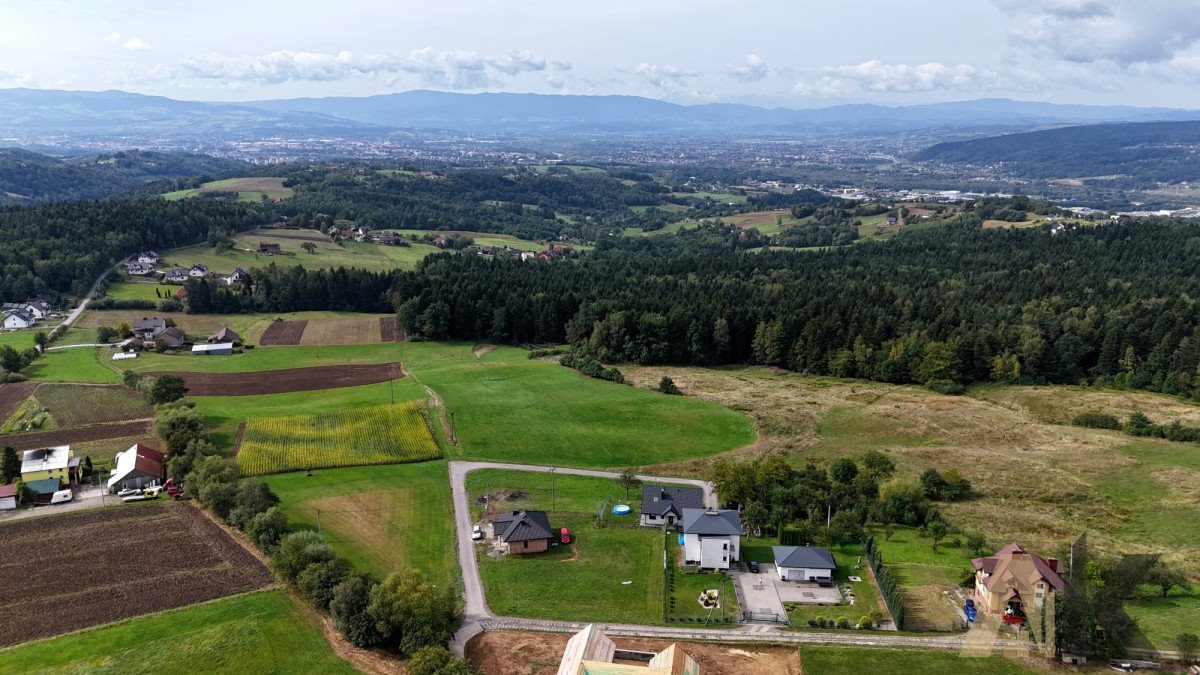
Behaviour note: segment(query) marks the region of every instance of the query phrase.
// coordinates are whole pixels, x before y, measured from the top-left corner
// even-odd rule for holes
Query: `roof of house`
[[[157,336],[156,340],[160,340],[170,345],[174,345],[181,344],[186,341],[186,337],[182,330],[176,327],[170,327],[162,331],[162,333]]]
[[[803,546],[772,546],[776,567],[822,569],[835,570],[837,566],[832,554],[828,548]]]
[[[242,341],[238,334],[228,327],[224,327],[208,338],[208,341],[213,342],[228,342],[232,343]]]
[[[27,482],[26,485],[38,495],[49,494],[58,491],[61,487],[61,483],[59,479],[55,478],[50,478]]]
[[[39,471],[66,469],[69,463],[70,453],[69,444],[48,448],[28,450],[23,453],[23,459],[21,467],[21,474]]]
[[[210,269],[206,265],[197,263],[197,264],[192,265],[191,270],[207,272]]]
[[[134,320],[132,326],[133,331],[148,331],[162,329],[166,327],[165,320],[157,317],[149,318],[143,318]]]
[[[685,487],[650,485],[643,485],[640,513],[649,515],[662,516],[672,512],[682,518],[682,509],[700,509],[704,508],[703,497],[703,489],[696,487]]]
[[[14,497],[15,495],[15,484],[9,484],[5,485],[0,485],[0,499]]]
[[[1039,581],[1044,580],[1056,590],[1062,590],[1067,586],[1061,575],[1066,569],[1060,560],[1049,561],[1035,554],[1024,551],[1017,543],[1011,543],[996,552],[993,556],[973,559],[972,563],[976,571],[983,571],[987,576],[983,583],[984,587],[993,592],[999,592],[1010,587],[1030,586]]]
[[[5,312],[5,318],[11,316],[15,316],[26,322],[31,322],[35,319],[26,309],[14,309]]]
[[[523,510],[500,515],[494,523],[495,531],[499,533],[500,540],[506,542],[548,539],[554,536],[551,530],[546,512],[533,510]]]
[[[731,510],[718,510],[692,509],[683,509],[682,517],[684,534],[711,535],[740,535],[742,531],[740,517],[737,511]]]
[[[655,654],[648,663],[613,663],[617,651],[616,644],[600,629],[590,623],[569,640],[563,654],[557,675],[699,675],[700,669],[697,663],[676,644],[672,643],[664,650]]]
[[[166,276],[182,276],[187,275],[189,269],[180,267],[176,267],[166,271]]]
[[[114,469],[108,482],[109,489],[136,471],[161,478],[164,474],[163,464],[165,460],[164,455],[158,451],[141,444],[135,444],[125,451],[116,454]]]
[[[26,305],[36,308],[44,312],[48,312],[52,309],[51,305],[45,300],[41,298],[33,298],[26,301]]]

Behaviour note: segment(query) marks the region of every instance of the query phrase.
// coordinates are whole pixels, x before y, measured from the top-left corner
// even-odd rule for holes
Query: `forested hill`
[[[848,246],[825,252],[737,253],[735,231],[712,228],[658,238],[605,240],[595,253],[576,260],[528,263],[444,254],[428,258],[417,271],[401,274],[398,287],[399,319],[409,334],[432,338],[525,343],[569,342],[602,362],[713,364],[750,361],[802,371],[902,383],[933,383],[941,386],[980,381],[1107,382],[1197,396],[1196,372],[1200,359],[1200,312],[1194,299],[1200,296],[1200,229],[1159,220],[1072,229],[1056,234],[1037,229],[984,230],[977,219],[935,230],[902,234],[888,243]]]
[[[160,250],[198,243],[207,236],[211,228],[246,230],[269,221],[270,217],[247,205],[205,200],[172,202],[159,199],[123,199],[107,201],[52,204],[35,207],[0,207],[0,297],[5,301],[18,301],[36,294],[81,296],[103,271],[128,256],[146,249]]]
[[[58,158],[17,149],[0,148],[0,204],[31,204],[40,202],[103,198],[124,193],[154,182],[201,175],[215,177],[245,169],[245,164],[239,161],[185,153],[170,153],[131,151],[97,156]]]
[[[1025,178],[1082,178],[1104,176],[1121,176],[1127,186],[1145,186],[1158,182],[1176,182],[1200,179],[1200,122],[1194,121],[1086,125],[937,144],[915,155],[915,160],[977,165],[1003,164],[1006,172]]]

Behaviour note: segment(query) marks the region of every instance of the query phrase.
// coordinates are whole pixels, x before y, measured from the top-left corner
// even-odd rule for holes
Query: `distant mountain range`
[[[937,144],[915,154],[914,160],[981,166],[998,164],[1005,173],[1026,178],[1101,178],[1104,183],[1118,183],[1124,187],[1145,187],[1157,182],[1200,181],[1200,121],[1165,122],[1084,125]]]
[[[500,134],[529,137],[580,134],[728,135],[872,134],[915,130],[1026,130],[1049,125],[1176,120],[1200,120],[1200,111],[1122,106],[1063,105],[994,99],[898,107],[847,105],[816,109],[764,108],[739,104],[682,105],[634,96],[591,96],[490,93],[471,94],[419,91],[364,97],[341,97],[254,101],[235,104],[183,101],[116,91],[89,92],[19,89],[0,89],[0,144],[29,144],[30,139],[115,139],[158,147],[195,139],[214,142],[272,137],[385,138],[401,130],[449,131],[465,134]]]

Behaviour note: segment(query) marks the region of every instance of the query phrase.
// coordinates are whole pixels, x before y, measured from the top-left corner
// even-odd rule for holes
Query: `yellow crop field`
[[[242,475],[248,476],[311,469],[424,461],[440,457],[441,453],[431,434],[419,404],[411,402],[314,414],[249,419],[235,460]]]

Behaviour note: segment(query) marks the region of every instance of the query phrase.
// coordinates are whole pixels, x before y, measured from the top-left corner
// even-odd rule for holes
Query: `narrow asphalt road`
[[[465,604],[463,623],[450,644],[451,651],[462,657],[467,642],[476,635],[489,630],[517,630],[571,633],[579,631],[586,624],[515,617],[500,617],[493,614],[487,604],[478,570],[475,542],[471,538],[473,525],[466,483],[467,473],[482,469],[500,469],[547,473],[553,471],[564,474],[611,478],[617,478],[620,473],[603,471],[536,465],[489,462],[450,461],[449,470],[457,534],[458,556],[463,576]],[[732,642],[851,644],[861,646],[947,650],[961,650],[964,644],[963,634],[922,636],[900,635],[883,631],[866,631],[859,633],[846,633],[784,630],[774,626],[748,624],[726,629],[683,628],[632,624],[596,624],[611,636],[656,638],[666,640],[715,641]],[[681,483],[700,486],[704,491],[706,505],[717,506],[712,484],[701,480],[639,475],[640,480]],[[992,644],[993,650],[1028,649],[1027,645],[997,638]]]
[[[61,325],[69,327],[83,312],[111,271],[116,269],[129,260],[129,256],[116,264],[98,276],[78,306],[70,312],[66,318],[62,321]]]

